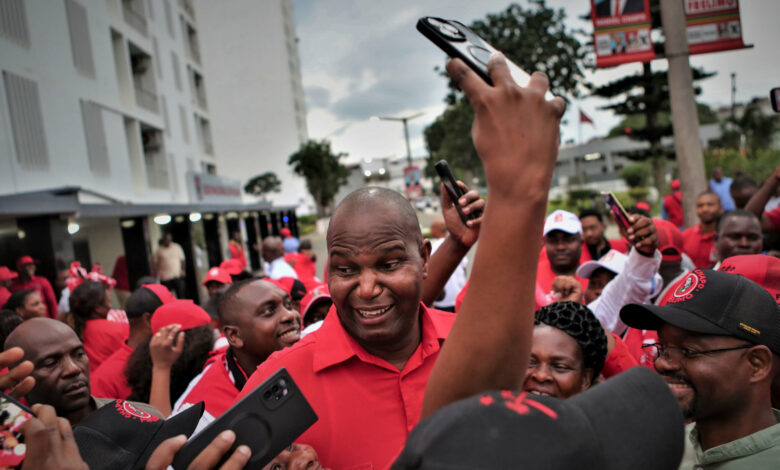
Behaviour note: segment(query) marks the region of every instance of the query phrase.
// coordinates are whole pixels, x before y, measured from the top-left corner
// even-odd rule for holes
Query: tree
[[[307,187],[317,206],[318,217],[323,217],[329,214],[333,200],[339,189],[345,183],[350,172],[346,167],[339,162],[340,158],[347,156],[346,153],[333,154],[331,150],[330,142],[326,140],[321,141],[309,140],[301,145],[298,151],[289,157],[288,164],[292,167],[294,172],[305,179]]]
[[[249,180],[244,187],[244,191],[248,194],[260,197],[272,192],[280,192],[281,182],[275,173],[271,172],[267,172],[254,177]]]
[[[557,10],[547,7],[543,0],[526,9],[517,4],[512,4],[503,12],[488,15],[484,20],[475,21],[469,27],[495,47],[503,52],[509,59],[526,71],[543,71],[548,75],[553,93],[563,96],[567,95],[578,96],[578,87],[584,80],[583,63],[586,54],[576,35],[580,32],[567,29],[564,24],[565,14],[562,9]],[[445,99],[449,106],[424,132],[429,155],[426,176],[435,176],[434,163],[441,159],[447,159],[456,176],[471,184],[472,177],[482,175],[482,167],[470,137],[470,131],[473,115],[472,107],[451,80],[449,81],[450,92]]]
[[[759,149],[768,149],[771,145],[775,135],[780,129],[780,125],[776,116],[764,114],[759,104],[755,100],[746,105],[741,115],[728,118],[722,125],[722,135],[717,144],[722,147],[735,149],[744,147],[748,157],[754,156]]]

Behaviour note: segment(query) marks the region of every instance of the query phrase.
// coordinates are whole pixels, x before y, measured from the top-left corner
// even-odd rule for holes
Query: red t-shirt
[[[553,281],[558,275],[553,272],[545,250],[543,250],[540,255],[537,267],[537,273],[536,284],[545,294],[552,292],[552,285]],[[580,265],[591,258],[587,248],[581,249]],[[588,279],[573,276],[582,285],[583,293],[588,284]]]
[[[236,259],[240,261],[242,269],[247,266],[247,261],[244,255],[243,247],[239,244],[231,240],[229,243],[229,250],[231,255],[231,259]]]
[[[653,330],[641,330],[629,328],[626,333],[624,338],[624,342],[630,353],[637,361],[639,365],[654,370],[654,360],[653,351],[641,348],[643,345],[656,343],[658,339],[657,332]]]
[[[770,211],[764,212],[764,216],[769,220],[772,226],[772,230],[775,232],[780,232],[780,206]]]
[[[205,412],[210,415],[209,420],[219,417],[233,405],[239,392],[233,373],[229,369],[226,358],[227,347],[220,351],[217,355],[209,359],[201,374],[195,377],[175,405],[174,412],[179,412],[193,405],[203,401],[205,406]],[[246,380],[246,374],[239,369],[240,373],[244,375],[243,379]]]
[[[299,280],[302,282],[308,291],[320,284],[320,281],[316,277],[316,263],[309,258],[310,257],[303,253],[286,253],[284,256],[284,260],[293,267]]]
[[[630,368],[638,365],[637,361],[632,355],[626,344],[616,335],[612,333],[615,343],[613,350],[611,352],[606,358],[602,373],[605,378],[609,378],[627,370]]]
[[[682,204],[682,196],[680,191],[674,191],[673,193],[666,195],[663,199],[662,205],[666,212],[669,221],[678,227],[682,227],[684,224]]]
[[[100,398],[123,399],[127,399],[131,393],[131,389],[124,374],[124,370],[128,360],[135,350],[123,342],[120,347],[116,351],[103,361],[101,365],[94,370],[90,377],[91,389],[91,395]]]
[[[443,342],[447,337],[456,315],[427,308],[421,304],[422,341],[401,371],[388,362],[366,352],[342,327],[334,307],[330,311],[320,329],[308,335],[291,347],[274,353],[257,369],[239,395],[239,399],[255,388],[280,367],[287,369],[319,417],[318,421],[295,441],[313,446],[319,455],[321,466],[334,469],[365,468],[383,469],[389,467],[400,452],[409,433],[419,421],[427,381]]]
[[[105,319],[92,319],[87,320],[82,334],[84,349],[90,361],[90,373],[94,372],[103,362],[123,345],[129,334],[129,325],[125,323],[112,322]]]
[[[714,241],[714,232],[702,235],[700,223],[689,228],[682,232],[683,242],[683,252],[690,257],[696,268],[707,269],[711,267],[716,263],[713,261]]]
[[[11,296],[12,294],[8,289],[3,286],[0,286],[0,307],[1,309]]]
[[[120,255],[115,261],[114,269],[111,276],[116,282],[115,289],[121,290],[130,291],[129,274],[127,268],[125,255]]]
[[[56,319],[58,312],[58,306],[53,289],[49,281],[45,277],[39,276],[34,276],[28,281],[23,283],[20,277],[13,280],[11,287],[11,292],[28,289],[38,291],[41,295],[47,307],[47,313],[48,317]]]

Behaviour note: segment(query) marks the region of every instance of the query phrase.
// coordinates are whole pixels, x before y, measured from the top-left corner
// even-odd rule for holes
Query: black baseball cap
[[[662,378],[645,367],[634,367],[567,400],[518,392],[502,391],[486,392],[444,407],[418,425],[411,433],[401,454],[392,466],[392,470],[415,469],[496,469],[500,468],[574,470],[593,469],[606,470],[636,468],[648,470],[677,469],[682,458],[684,443],[684,420],[679,404]]]
[[[165,420],[137,407],[132,403],[124,400],[115,400],[96,410],[74,428],[74,435],[80,454],[91,470],[136,470],[144,467],[151,454],[163,440],[183,434],[189,437],[196,428],[204,409],[203,401]]]
[[[718,271],[695,269],[669,289],[659,305],[629,304],[621,308],[620,315],[623,322],[630,327],[647,330],[658,330],[663,324],[667,323],[684,330],[702,334],[737,337],[755,344],[765,345],[776,354],[780,354],[780,308],[771,295],[759,285],[741,275]]]

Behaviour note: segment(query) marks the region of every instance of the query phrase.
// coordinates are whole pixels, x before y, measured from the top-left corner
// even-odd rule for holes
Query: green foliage
[[[483,38],[505,54],[508,58],[526,71],[543,71],[548,75],[553,93],[562,96],[578,96],[577,88],[584,80],[583,64],[586,53],[578,38],[579,31],[568,30],[564,24],[565,14],[563,9],[550,9],[540,0],[526,9],[515,3],[502,12],[488,15],[484,20],[477,20],[469,26]],[[438,160],[446,159],[457,178],[470,182],[472,177],[478,177],[483,181],[482,166],[472,142],[470,132],[474,114],[470,104],[450,79],[449,86],[451,90],[445,100],[450,106],[424,132],[429,155],[426,176],[435,178],[436,174],[433,166]]]
[[[272,172],[267,172],[250,179],[244,187],[244,191],[248,194],[260,197],[268,193],[280,191],[281,183],[276,174]]]
[[[620,173],[621,176],[630,188],[634,188],[646,185],[649,180],[651,169],[650,165],[646,163],[633,163],[623,168]]]
[[[717,167],[722,168],[724,174],[731,176],[740,173],[750,176],[760,182],[767,178],[774,170],[780,161],[780,150],[772,149],[757,149],[753,153],[749,153],[747,157],[741,155],[739,151],[735,149],[711,149],[704,152],[706,174],[710,175],[713,169]]]
[[[298,216],[297,219],[299,227],[299,231],[301,235],[306,235],[315,231],[316,229],[317,215],[315,214],[306,215]]]
[[[632,114],[625,117],[620,123],[610,130],[608,137],[615,137],[630,134],[637,129],[644,129],[646,126],[646,116],[643,114]],[[718,122],[717,114],[707,105],[702,103],[697,103],[697,110],[700,124],[710,124]],[[658,124],[661,126],[672,126],[671,113],[665,111],[658,114]],[[629,133],[625,131],[629,129]]]
[[[292,166],[294,172],[304,178],[308,188],[317,206],[318,216],[326,215],[340,186],[346,183],[349,171],[338,159],[347,155],[345,153],[333,154],[330,147],[330,142],[326,140],[321,141],[309,140],[301,145],[300,149],[289,157],[288,164]]]
[[[745,145],[748,155],[755,155],[759,149],[769,148],[773,141],[774,136],[780,128],[777,116],[764,114],[758,103],[752,101],[745,108],[741,116],[727,119],[722,126],[722,137],[716,145],[727,148],[741,148],[743,135],[745,139]]]

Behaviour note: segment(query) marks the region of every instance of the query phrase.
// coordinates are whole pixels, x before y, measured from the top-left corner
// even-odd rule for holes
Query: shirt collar
[[[694,425],[688,437],[692,444],[696,454],[697,463],[701,465],[708,465],[728,460],[746,457],[757,453],[769,448],[780,445],[780,411],[773,410],[777,424],[764,429],[744,437],[707,450],[703,451],[701,447],[698,429]]]
[[[313,368],[315,373],[334,365],[344,362],[354,357],[363,362],[373,364],[389,370],[398,372],[398,370],[388,362],[368,352],[342,327],[334,304],[330,310],[320,329],[314,333],[318,335],[317,341],[327,342],[328,346],[313,357]],[[422,331],[421,342],[403,369],[408,370],[418,365],[418,361],[413,360],[417,355],[421,361],[430,355],[438,352],[444,339],[446,339],[449,329],[444,321],[431,314],[428,308],[421,301],[420,308]]]

